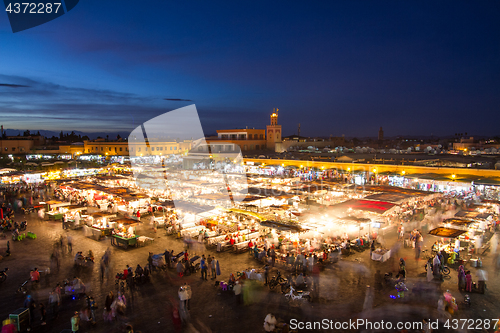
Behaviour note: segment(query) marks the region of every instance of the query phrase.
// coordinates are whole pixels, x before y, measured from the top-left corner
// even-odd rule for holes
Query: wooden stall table
[[[218,243],[224,241],[226,237],[226,235],[218,235],[220,236],[215,236],[207,238],[207,245],[216,246],[217,244]]]
[[[139,236],[137,239],[137,246],[142,247],[153,243],[154,239],[149,237],[143,236]]]
[[[372,252],[371,259],[377,261],[384,262],[390,258],[391,252],[390,250],[386,249],[376,249],[376,250]]]
[[[247,250],[248,250],[248,245],[250,241],[242,241],[244,242],[237,243],[233,245],[233,249],[234,251],[240,253],[238,252],[243,252]]]

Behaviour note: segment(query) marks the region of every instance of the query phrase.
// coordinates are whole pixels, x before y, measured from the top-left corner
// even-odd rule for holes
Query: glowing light
[[[402,175],[406,175],[404,174],[406,173],[403,169],[402,174]]]
[[[350,171],[352,169],[349,167],[348,166],[347,171]]]
[[[454,174],[452,174],[452,178],[455,179],[456,177],[456,175]]]
[[[373,173],[376,173],[377,171],[377,169],[375,167],[373,170]]]

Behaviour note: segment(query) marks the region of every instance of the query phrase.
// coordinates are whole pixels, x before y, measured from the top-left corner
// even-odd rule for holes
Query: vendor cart
[[[129,247],[137,247],[137,240],[139,236],[133,236],[129,238],[124,237],[114,234],[111,239],[111,243],[113,246],[122,247],[126,249]]]
[[[64,213],[56,212],[51,212],[47,213],[49,220],[54,220],[54,221],[58,220],[62,220],[64,215]]]

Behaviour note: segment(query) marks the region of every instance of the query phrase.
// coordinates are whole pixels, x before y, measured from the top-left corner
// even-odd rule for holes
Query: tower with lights
[[[278,113],[279,109],[273,109],[273,112],[270,117],[270,125],[267,125],[266,132],[266,141],[267,139],[266,145],[268,149],[276,150],[276,147],[281,145],[282,139],[282,132],[281,125],[278,125]]]

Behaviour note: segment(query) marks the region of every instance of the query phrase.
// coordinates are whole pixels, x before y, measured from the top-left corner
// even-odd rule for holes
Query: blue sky
[[[103,1],[85,0],[62,17],[43,25],[13,35],[5,13],[0,13],[0,113],[4,128],[99,131],[130,131],[141,123],[168,111],[195,103],[205,132],[214,133],[216,129],[250,126],[264,129],[273,108],[278,107],[285,135],[294,134],[299,122],[304,135],[376,136],[379,127],[383,125],[386,135],[448,135],[460,132],[498,136],[497,124],[500,99],[500,4],[495,1],[473,2],[344,1],[326,2],[164,2]],[[189,101],[170,101],[164,99],[184,99]]]

